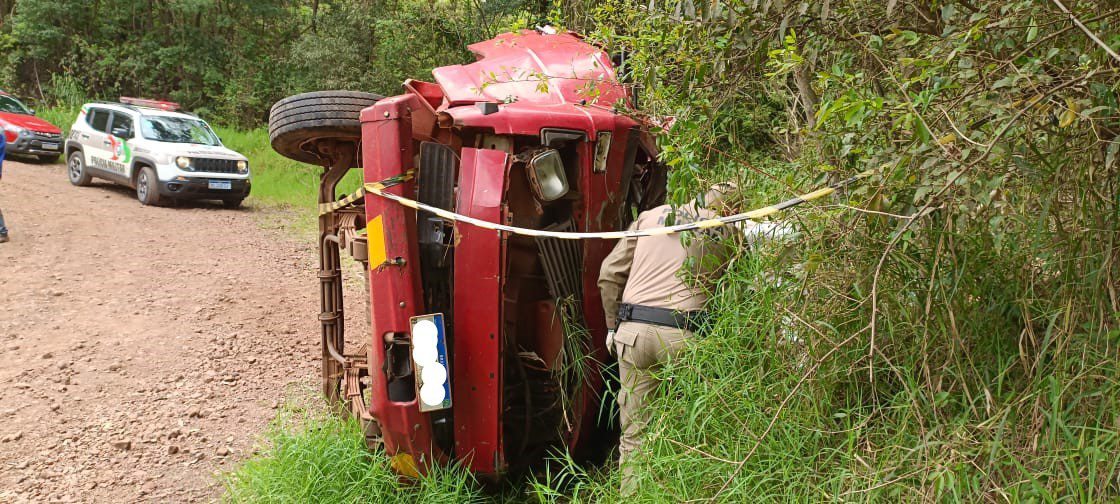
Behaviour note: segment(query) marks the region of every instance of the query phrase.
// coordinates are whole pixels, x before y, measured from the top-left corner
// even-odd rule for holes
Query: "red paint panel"
[[[396,258],[403,259],[403,264],[370,265],[370,290],[372,317],[371,346],[371,413],[381,424],[386,449],[389,454],[410,453],[423,470],[443,455],[432,447],[430,424],[427,415],[420,413],[416,401],[397,403],[389,400],[386,387],[384,334],[396,332],[408,334],[410,330],[409,318],[422,311],[419,282],[419,265],[415,224],[415,211],[383,198],[367,197],[365,206],[368,223],[380,216],[383,222],[385,239],[385,257],[390,261]],[[361,112],[364,180],[368,182],[380,181],[412,169],[413,157],[411,108],[419,106],[414,95],[403,95],[383,100]],[[414,184],[406,182],[387,191],[414,198]]]
[[[590,85],[596,88],[595,98],[599,104],[608,108],[616,102],[627,98],[625,88],[617,82],[614,68],[608,55],[600,48],[587,43],[571,33],[545,35],[533,30],[523,30],[516,33],[505,33],[493,39],[474,44],[469,47],[480,58],[475,63],[442,67],[433,70],[434,77],[443,88],[449,102],[453,105],[468,104],[482,101],[505,102],[509,96],[517,97],[517,101],[546,104],[573,103],[590,99],[586,87]]]
[[[56,126],[39,117],[30,115],[5,112],[0,112],[0,124],[5,123],[15,126],[21,127],[33,131],[48,133],[61,133],[61,130]]]
[[[615,129],[620,126],[627,128],[637,125],[634,120],[613,113],[606,109],[572,104],[558,105],[543,105],[532,103],[515,103],[499,105],[498,113],[484,114],[478,107],[452,107],[441,110],[457,127],[472,127],[492,129],[495,134],[510,134],[539,135],[541,129],[545,127],[587,131],[590,137],[594,138],[595,132]]]
[[[501,414],[502,410],[501,383],[501,299],[502,245],[500,233],[467,225],[456,227],[460,235],[455,248],[454,287],[454,321],[453,390],[456,454],[472,471],[485,474],[502,472],[506,466],[502,446]],[[509,158],[506,153],[494,150],[463,148],[461,154],[460,181],[457,211],[461,214],[493,222],[501,222],[501,204]]]

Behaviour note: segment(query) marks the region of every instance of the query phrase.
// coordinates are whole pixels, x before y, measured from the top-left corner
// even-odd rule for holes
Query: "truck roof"
[[[479,58],[475,62],[463,65],[453,65],[435,68],[432,72],[436,81],[442,88],[450,106],[468,105],[485,101],[501,103],[517,102],[550,105],[578,104],[591,102],[611,108],[615,102],[629,98],[626,89],[618,80],[610,57],[600,48],[586,42],[574,33],[547,34],[532,30],[501,34],[493,39],[472,44],[467,48]]]
[[[550,34],[532,30],[521,30],[468,46],[478,59],[473,63],[433,68],[434,84],[411,81],[405,87],[418,94],[454,127],[473,127],[489,129],[498,134],[537,135],[541,129],[541,117],[547,117],[550,127],[580,130],[589,133],[616,129],[616,123],[629,127],[637,125],[636,121],[614,109],[618,106],[629,106],[631,98],[629,90],[619,80],[609,55],[600,48],[585,41],[574,33]],[[476,105],[485,102],[495,104],[485,111]]]

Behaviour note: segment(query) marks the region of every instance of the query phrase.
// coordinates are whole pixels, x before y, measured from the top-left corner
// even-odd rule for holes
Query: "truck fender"
[[[130,169],[129,178],[130,182],[134,187],[135,181],[141,166],[151,166],[157,173],[157,178],[164,181],[168,180],[173,177],[170,174],[165,177],[163,172],[167,169],[161,170],[159,165],[153,158],[143,155],[134,155]]]
[[[64,145],[64,159],[69,159],[70,154],[75,151],[79,152],[83,151],[80,143],[76,141],[68,139]]]

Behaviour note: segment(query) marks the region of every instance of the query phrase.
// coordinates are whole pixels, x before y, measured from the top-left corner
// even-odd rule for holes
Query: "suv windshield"
[[[203,120],[166,116],[149,116],[142,119],[141,133],[146,139],[164,142],[198,144],[212,146],[220,145],[220,141],[207,124]]]
[[[0,112],[4,112],[20,114],[30,115],[30,110],[25,107],[21,102],[10,96],[0,95]]]

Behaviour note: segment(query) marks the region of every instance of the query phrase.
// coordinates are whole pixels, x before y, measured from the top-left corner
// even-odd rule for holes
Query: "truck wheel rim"
[[[139,177],[137,190],[140,200],[146,202],[147,198],[148,187],[147,186],[148,182],[148,178],[146,173],[141,173]]]
[[[80,160],[75,156],[70,159],[69,168],[69,172],[71,180],[78,180],[81,175],[81,167]]]

